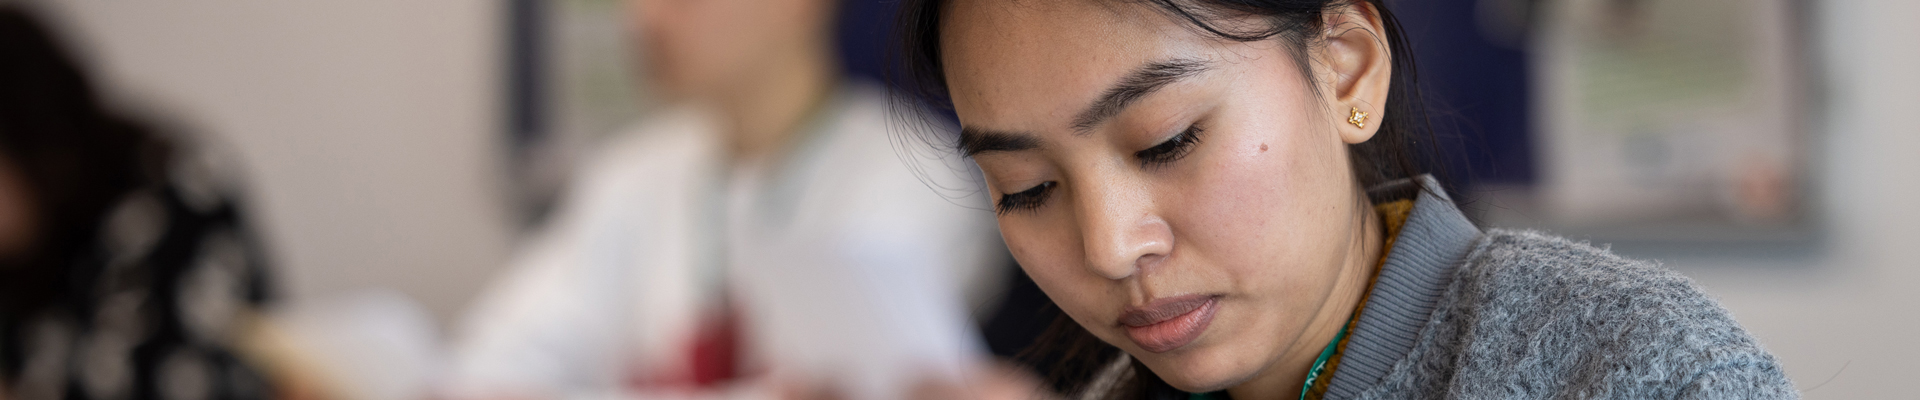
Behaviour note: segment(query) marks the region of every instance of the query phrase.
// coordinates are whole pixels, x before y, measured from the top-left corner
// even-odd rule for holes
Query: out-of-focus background
[[[1483,223],[1542,227],[1610,244],[1631,256],[1656,258],[1698,280],[1776,355],[1807,398],[1886,398],[1908,393],[1920,363],[1920,245],[1920,206],[1920,123],[1912,119],[1920,104],[1920,2],[1898,0],[1710,1],[1600,0],[1430,0],[1394,2],[1413,39],[1429,92],[1449,115],[1438,122],[1455,137],[1456,174]],[[244,198],[283,296],[278,308],[324,322],[329,309],[399,305],[397,320],[419,313],[425,323],[407,327],[439,341],[565,184],[569,159],[654,105],[634,71],[618,0],[390,1],[345,0],[280,2],[61,0],[27,2],[46,15],[97,79],[111,105],[183,132],[227,155],[244,180]],[[847,0],[839,40],[854,75],[877,76],[888,1]]]

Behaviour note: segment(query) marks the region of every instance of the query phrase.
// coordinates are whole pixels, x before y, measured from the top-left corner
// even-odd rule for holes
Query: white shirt
[[[752,365],[785,369],[834,382],[845,394],[864,399],[899,398],[916,379],[953,375],[982,351],[962,296],[987,284],[1006,261],[985,199],[977,194],[951,200],[925,182],[897,153],[889,134],[886,93],[870,86],[846,86],[828,103],[781,157],[729,166],[715,125],[695,111],[670,111],[611,141],[587,164],[550,224],[479,301],[462,330],[446,387],[455,396],[524,395],[634,398],[695,396],[702,394],[652,392],[625,384],[633,376],[681,368],[679,355],[702,315],[711,315],[726,286],[744,320],[745,345]],[[948,162],[920,166],[931,175],[972,172]]]

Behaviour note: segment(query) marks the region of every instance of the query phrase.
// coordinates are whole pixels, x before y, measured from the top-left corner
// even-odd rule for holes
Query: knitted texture
[[[1360,385],[1356,399],[1442,398],[1497,399],[1576,398],[1645,399],[1782,399],[1799,397],[1773,357],[1736,323],[1730,314],[1685,277],[1652,263],[1627,259],[1583,243],[1529,231],[1491,230],[1480,238],[1457,269],[1409,351],[1372,385]]]

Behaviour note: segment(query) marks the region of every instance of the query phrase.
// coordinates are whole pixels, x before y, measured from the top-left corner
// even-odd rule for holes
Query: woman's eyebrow
[[[959,137],[959,146],[967,158],[978,154],[988,152],[1008,152],[1028,150],[1038,148],[1040,143],[1038,139],[1032,135],[1023,133],[985,130],[963,127]]]
[[[1150,62],[1136,69],[1107,90],[1084,111],[1075,118],[1072,126],[1078,135],[1084,135],[1106,120],[1118,114],[1135,101],[1147,94],[1178,80],[1196,75],[1209,69],[1211,65],[1202,60],[1183,58]]]

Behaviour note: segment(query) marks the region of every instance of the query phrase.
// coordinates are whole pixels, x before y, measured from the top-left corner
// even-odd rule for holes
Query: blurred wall
[[[502,262],[509,249],[509,231],[503,202],[498,97],[498,1],[414,0],[241,1],[193,0],[144,1],[70,0],[41,3],[101,78],[103,88],[139,111],[163,115],[167,121],[225,144],[245,169],[248,205],[276,263],[279,281],[293,302],[376,287],[393,288],[420,301],[445,323]]]
[[[1826,87],[1827,118],[1817,126],[1825,140],[1817,173],[1826,192],[1822,209],[1829,227],[1823,251],[1803,258],[1769,259],[1731,257],[1668,260],[1673,265],[1702,283],[1783,362],[1787,371],[1809,399],[1913,397],[1913,379],[1920,376],[1920,286],[1920,206],[1920,195],[1920,120],[1915,119],[1920,102],[1920,29],[1912,17],[1920,14],[1920,3],[1907,0],[1824,0],[1813,2],[1816,48],[1824,59],[1818,65]]]

